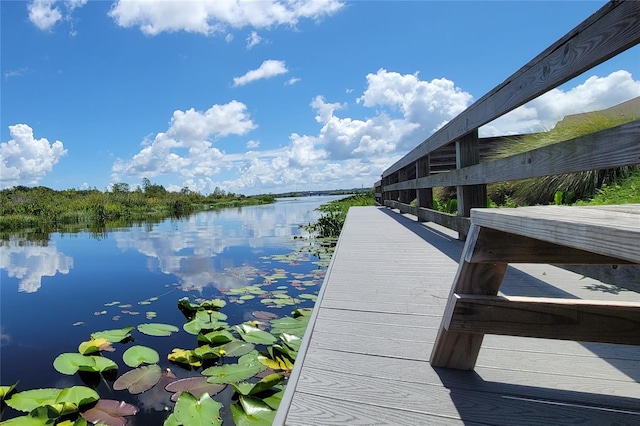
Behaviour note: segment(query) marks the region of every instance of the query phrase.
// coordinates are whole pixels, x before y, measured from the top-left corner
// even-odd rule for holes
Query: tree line
[[[19,186],[0,190],[0,231],[4,232],[29,229],[47,232],[65,231],[65,227],[73,226],[95,228],[102,228],[112,226],[122,226],[149,221],[158,221],[171,217],[178,218],[195,212],[219,208],[272,203],[276,198],[272,195],[245,196],[216,188],[211,194],[203,195],[186,187],[177,192],[169,191],[160,184],[151,183],[146,177],[133,191],[127,183],[114,183],[110,189],[103,191],[96,189],[78,189],[56,190],[42,186],[31,187]]]

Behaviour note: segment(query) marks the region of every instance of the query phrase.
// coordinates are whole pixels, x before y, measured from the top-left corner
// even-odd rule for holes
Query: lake
[[[149,323],[164,323],[179,326],[180,331],[168,337],[158,337],[132,332],[136,344],[152,347],[160,354],[159,367],[170,368],[179,379],[200,374],[168,362],[167,355],[174,348],[194,348],[196,337],[182,330],[185,318],[177,308],[177,300],[186,296],[193,302],[220,297],[229,303],[222,309],[230,325],[254,320],[253,311],[269,311],[281,316],[290,315],[293,308],[313,306],[313,296],[318,293],[328,261],[310,250],[306,231],[300,227],[316,220],[320,213],[315,210],[320,205],[343,196],[277,200],[275,204],[200,212],[183,219],[95,233],[53,234],[47,242],[32,241],[23,237],[1,242],[0,251],[0,384],[5,386],[20,381],[18,390],[85,385],[79,375],[62,375],[53,368],[53,361],[61,353],[78,351],[78,344],[87,340],[93,332]],[[168,392],[156,389],[137,395],[112,390],[111,384],[104,380],[95,388],[102,398],[121,400],[137,405],[139,412],[128,421],[130,425],[160,425],[167,416],[166,407],[172,407]],[[266,296],[251,298],[238,289],[257,284],[270,295],[274,292],[297,298],[296,307],[262,303]],[[118,376],[130,369],[122,362],[122,353],[131,343],[114,344],[116,351],[105,355],[118,364]],[[227,402],[232,392],[229,387],[215,398]],[[232,423],[227,405],[220,414],[228,425]],[[7,408],[1,420],[23,414]]]

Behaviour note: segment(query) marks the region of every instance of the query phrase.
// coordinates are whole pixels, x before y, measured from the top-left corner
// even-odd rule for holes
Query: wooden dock
[[[383,207],[357,207],[350,210],[324,283],[299,356],[274,424],[283,425],[380,425],[497,424],[505,425],[574,424],[640,424],[640,347],[634,346],[486,335],[474,371],[432,368],[429,359],[464,244],[456,239],[456,233],[436,225],[417,222],[414,217],[401,215]],[[511,296],[534,296],[640,302],[640,294],[596,281],[550,265],[511,265],[508,269],[500,294]]]

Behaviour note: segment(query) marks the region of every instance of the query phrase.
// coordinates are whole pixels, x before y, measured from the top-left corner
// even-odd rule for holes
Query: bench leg
[[[454,294],[496,295],[502,283],[507,267],[507,263],[470,263],[465,259],[471,259],[476,243],[482,239],[482,230],[472,223],[459,266],[449,297],[431,356],[430,361],[433,366],[466,370],[470,370],[474,368],[483,338],[482,334],[448,331],[456,302]]]

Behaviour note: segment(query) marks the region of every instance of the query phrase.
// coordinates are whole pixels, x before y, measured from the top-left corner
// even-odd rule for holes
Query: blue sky
[[[42,185],[56,189],[97,187],[100,191],[119,181],[135,187],[145,177],[174,191],[186,186],[206,194],[216,188],[246,194],[371,186],[385,169],[438,128],[474,102],[603,5],[603,1],[360,1],[320,0],[275,1],[63,1],[1,1],[1,106],[0,187]],[[510,134],[551,128],[563,115],[605,108],[640,95],[640,51],[637,46],[481,129],[481,136]]]

